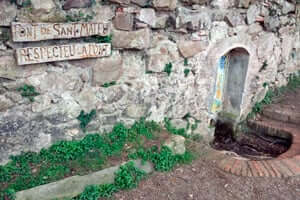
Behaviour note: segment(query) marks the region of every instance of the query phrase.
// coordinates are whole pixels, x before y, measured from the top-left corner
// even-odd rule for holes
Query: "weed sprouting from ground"
[[[134,153],[129,155],[129,158],[133,159],[137,159],[139,158],[143,160],[141,161],[151,161],[154,165],[155,170],[158,171],[168,171],[172,170],[175,166],[175,165],[179,163],[182,164],[190,163],[193,159],[194,158],[192,154],[189,152],[184,153],[186,154],[180,155],[174,155],[169,147],[165,146],[162,146],[161,151],[157,146],[153,146],[152,148],[146,149],[142,148],[138,149],[138,151]]]
[[[145,178],[146,174],[145,172],[135,167],[133,162],[131,161],[122,166],[121,165],[119,170],[115,172],[114,184],[93,185],[87,186],[82,194],[81,194],[77,197],[73,198],[73,200],[98,200],[100,197],[105,198],[110,198],[113,194],[113,193],[117,192],[121,190],[125,190],[129,189],[136,188],[141,180]]]
[[[137,187],[138,183],[146,176],[146,173],[143,171],[135,167],[133,162],[130,162],[126,164],[120,167],[120,168],[115,174],[115,184],[118,189],[123,190],[131,189]]]
[[[168,131],[173,134],[178,135],[180,135],[187,138],[189,137],[186,132],[186,130],[187,129],[183,128],[178,129],[171,124],[171,120],[168,118],[164,118],[164,126],[166,129]]]
[[[100,196],[100,193],[99,186],[95,185],[90,185],[85,188],[83,193],[76,199],[79,200],[98,200]]]
[[[107,198],[111,197],[113,194],[114,193],[118,191],[119,191],[115,184],[104,184],[99,186],[100,197]]]
[[[190,162],[193,158],[192,154],[187,152],[183,155],[174,155],[169,147],[163,146],[159,149],[156,145],[147,149],[139,142],[140,136],[150,140],[156,137],[153,133],[160,131],[160,126],[153,121],[146,121],[144,117],[137,121],[128,129],[123,123],[116,124],[111,132],[102,135],[96,134],[90,134],[85,136],[82,140],[66,141],[62,141],[58,142],[47,149],[42,149],[39,153],[33,152],[27,152],[17,156],[12,156],[10,162],[4,166],[0,166],[0,200],[13,200],[16,192],[28,189],[62,179],[62,178],[82,173],[87,173],[100,170],[104,167],[107,160],[112,156],[120,156],[128,144],[135,148],[135,152],[127,155],[129,159],[140,158],[144,161],[151,161],[154,165],[156,171],[170,171],[178,164]],[[144,178],[146,173],[134,167],[133,163],[128,163],[120,168],[115,175],[115,183],[98,186],[90,186],[80,195],[73,200],[90,200],[97,199],[101,197],[111,197],[112,194],[120,190],[133,188],[137,186],[140,180]],[[169,123],[168,127],[176,133],[182,134],[183,133],[173,128]]]
[[[5,165],[0,167],[0,200],[8,200],[8,196],[12,194],[12,191],[19,191],[31,188],[40,185],[55,181],[67,176],[73,175],[72,170],[77,169],[76,173],[80,173],[86,171],[88,172],[92,170],[95,171],[102,169],[107,159],[111,156],[120,155],[124,150],[126,143],[138,143],[139,136],[144,136],[147,138],[153,138],[152,132],[153,133],[161,128],[153,121],[146,121],[143,117],[132,126],[133,127],[128,128],[122,123],[116,124],[111,132],[102,135],[96,134],[87,134],[82,140],[66,141],[62,141],[58,142],[47,149],[42,149],[39,153],[33,152],[27,152],[20,155],[11,157],[12,161]]]
[[[119,170],[115,173],[114,184],[106,184],[98,186],[94,185],[90,186],[87,186],[83,193],[77,197],[72,200],[96,200],[101,197],[107,198],[112,197],[113,193],[117,192],[121,190],[125,190],[132,189],[137,187],[140,181],[146,177],[146,173],[133,165],[135,164],[131,161],[121,166]],[[135,153],[128,156],[133,159],[141,158],[145,161],[151,161],[154,165],[155,170],[164,172],[172,170],[177,164],[189,164],[194,158],[193,154],[187,152],[182,155],[174,155],[168,147],[164,146],[158,152],[158,147],[154,146],[148,149],[140,149]]]

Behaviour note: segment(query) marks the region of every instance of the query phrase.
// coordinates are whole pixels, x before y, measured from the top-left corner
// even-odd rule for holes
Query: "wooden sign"
[[[87,23],[78,22],[72,23],[24,23],[12,22],[11,26],[12,30],[13,41],[18,42],[39,41],[53,39],[65,39],[85,37],[96,35],[105,36],[109,35],[111,31],[111,27],[110,23],[95,23],[91,22]]]
[[[88,58],[93,58],[109,56],[111,55],[111,43],[74,43],[76,44],[71,44],[54,46],[36,47],[20,48],[16,50],[17,61],[18,65],[23,65],[48,62],[68,60],[72,60]]]

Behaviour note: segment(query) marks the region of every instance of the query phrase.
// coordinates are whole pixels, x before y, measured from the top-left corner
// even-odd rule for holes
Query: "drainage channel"
[[[281,137],[268,134],[268,131],[255,131],[250,129],[249,127],[243,128],[243,130],[234,131],[233,124],[229,122],[218,120],[216,124],[215,134],[214,139],[211,143],[211,145],[214,149],[222,151],[230,151],[235,153],[242,157],[247,158],[251,160],[263,160],[272,159],[277,157],[281,154],[285,152],[290,148],[292,141],[292,137]]]

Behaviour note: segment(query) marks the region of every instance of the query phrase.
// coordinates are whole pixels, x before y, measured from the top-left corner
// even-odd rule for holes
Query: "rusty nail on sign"
[[[84,23],[86,22],[62,23],[26,23],[12,22],[11,26],[12,30],[13,42],[23,42],[38,41],[54,39],[65,39],[85,37],[96,35],[102,36],[106,36],[110,34],[111,30],[111,23],[90,22]]]
[[[93,58],[109,56],[111,55],[111,43],[73,43],[75,44],[60,45],[52,46],[38,47],[34,47],[22,48],[16,49],[17,61],[18,65],[23,65],[41,63],[57,61],[70,60],[82,59],[87,58]]]

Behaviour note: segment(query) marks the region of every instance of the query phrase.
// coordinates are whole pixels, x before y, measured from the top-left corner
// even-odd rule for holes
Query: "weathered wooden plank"
[[[111,30],[111,23],[92,23],[94,22],[86,23],[82,22],[68,23],[24,23],[12,22],[11,26],[13,39],[14,42],[38,41],[53,39],[65,39],[85,37],[96,35],[102,36],[106,36],[110,34]]]
[[[72,60],[88,58],[93,58],[109,56],[111,55],[111,43],[75,43],[73,44],[59,45],[55,46],[35,47],[22,48],[16,49],[16,53],[17,61],[18,65],[23,65],[48,62],[68,60]]]

